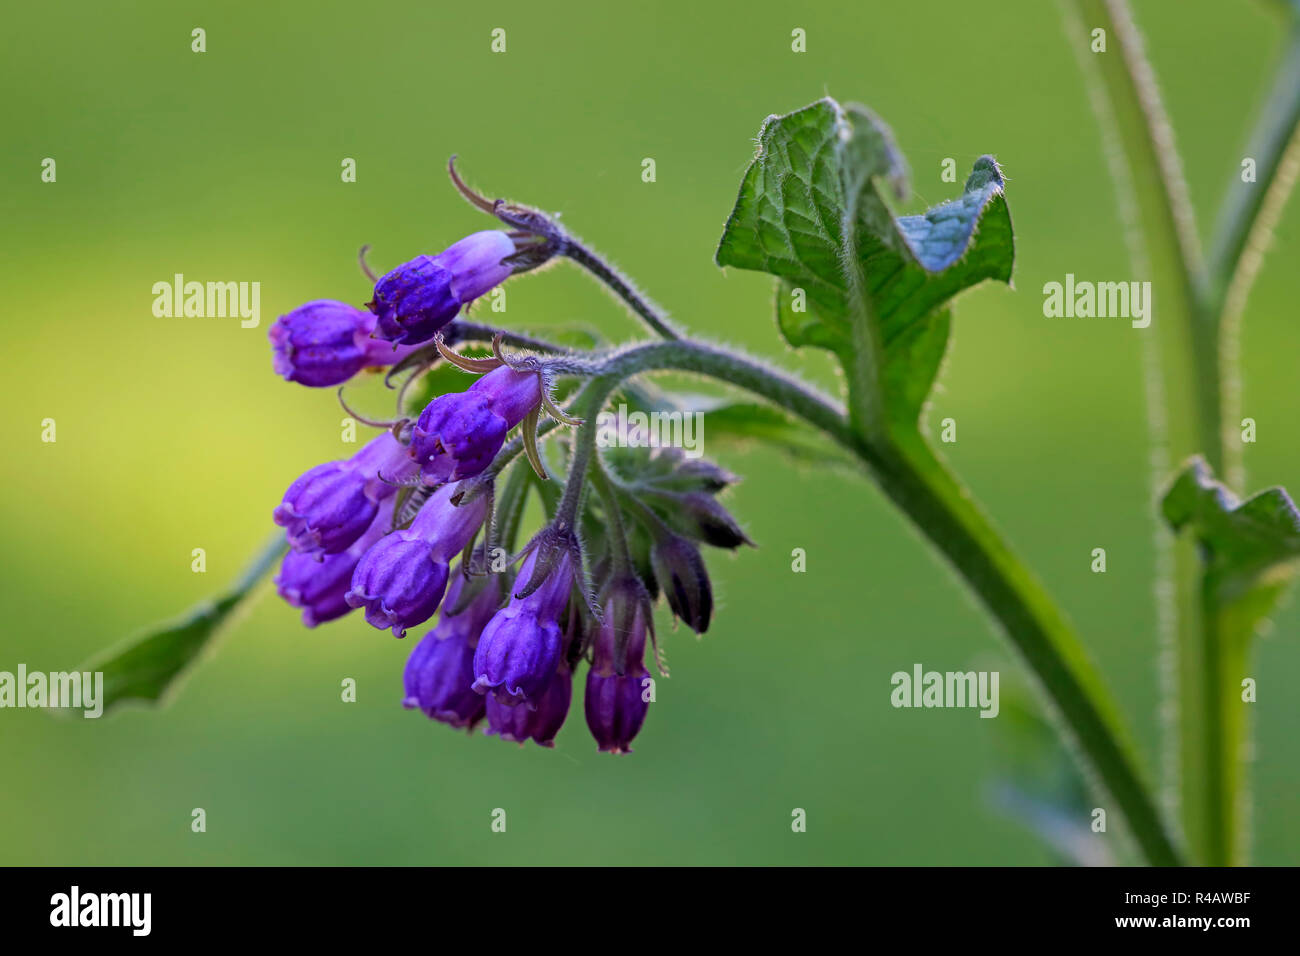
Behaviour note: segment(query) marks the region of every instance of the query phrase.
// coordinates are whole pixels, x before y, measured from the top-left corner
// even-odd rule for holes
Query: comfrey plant
[[[659,598],[690,630],[704,634],[713,617],[706,552],[751,543],[719,498],[737,478],[715,463],[645,441],[597,442],[597,419],[615,402],[646,412],[698,411],[699,404],[651,383],[654,373],[687,373],[712,379],[744,397],[709,400],[712,440],[759,439],[808,459],[848,466],[869,477],[946,558],[995,619],[1032,677],[1063,755],[1078,768],[1076,800],[1056,815],[1083,830],[1097,802],[1122,823],[1140,860],[1155,864],[1242,862],[1245,856],[1245,711],[1241,696],[1249,642],[1300,561],[1300,514],[1280,488],[1240,501],[1211,477],[1211,468],[1241,479],[1225,426],[1230,326],[1241,309],[1268,228],[1296,173],[1294,132],[1300,112],[1300,38],[1266,107],[1252,153],[1259,178],[1233,186],[1209,262],[1199,258],[1169,136],[1135,30],[1121,0],[1077,0],[1069,35],[1099,79],[1096,101],[1116,122],[1115,172],[1135,210],[1139,271],[1150,275],[1156,305],[1150,331],[1162,389],[1162,514],[1173,530],[1159,574],[1170,581],[1175,720],[1164,777],[1182,799],[1159,801],[1115,705],[1072,627],[933,448],[921,420],[948,346],[954,296],[985,279],[1010,282],[1015,246],[1003,175],[991,155],[976,159],[959,195],[918,215],[896,215],[892,206],[907,194],[907,170],[889,129],[867,109],[826,99],[765,122],[716,252],[718,265],[769,273],[777,279],[776,320],[786,343],[830,351],[843,370],[843,395],[827,395],[745,354],[690,337],[617,271],[545,212],[476,193],[449,167],[454,187],[497,225],[379,276],[365,308],[319,299],[282,316],[270,331],[275,372],[306,387],[337,387],[378,366],[397,392],[396,417],[366,424],[382,430],[349,459],[316,465],[291,482],[273,514],[278,536],[240,582],[182,622],[153,632],[101,663],[108,706],[129,699],[157,700],[277,561],[277,589],[309,628],[360,609],[369,624],[400,637],[418,627],[396,702],[452,727],[551,746],[572,708],[574,679],[585,665],[584,717],[600,751],[626,753],[644,725],[662,663],[652,619]],[[513,276],[565,259],[610,288],[652,334],[644,341],[584,348],[470,321],[467,306]],[[540,504],[542,526],[523,533],[529,501]],[[1110,53],[1093,54],[1098,29],[1109,38]]]

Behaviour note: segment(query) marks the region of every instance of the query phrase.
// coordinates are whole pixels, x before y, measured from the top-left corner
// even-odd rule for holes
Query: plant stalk
[[[1151,281],[1156,294],[1148,356],[1148,404],[1153,436],[1153,486],[1158,493],[1177,465],[1198,452],[1237,489],[1243,485],[1239,443],[1229,432],[1238,410],[1237,320],[1272,225],[1294,182],[1300,161],[1296,129],[1300,119],[1300,34],[1293,23],[1290,43],[1247,149],[1258,173],[1256,184],[1232,183],[1216,228],[1208,271],[1203,263],[1172,132],[1126,0],[1066,0],[1068,36],[1092,85],[1093,104],[1103,127],[1135,271]],[[1211,865],[1241,864],[1247,859],[1246,809],[1249,804],[1245,762],[1249,728],[1235,703],[1237,684],[1246,667],[1246,648],[1231,644],[1219,627],[1224,611],[1193,543],[1158,532],[1157,589],[1163,647],[1173,663],[1161,668],[1174,679],[1165,689],[1165,776],[1168,802],[1180,818],[1193,860]],[[1092,53],[1087,41],[1095,28],[1104,29],[1111,45],[1106,53]]]
[[[1011,551],[953,476],[933,459],[926,445],[881,451],[865,442],[850,424],[846,413],[827,397],[757,361],[696,341],[677,341],[633,346],[610,357],[599,372],[604,377],[627,377],[652,370],[692,372],[724,381],[760,396],[814,426],[854,455],[946,558],[1001,625],[1053,705],[1053,710],[1102,788],[1112,796],[1148,863],[1177,866],[1181,857],[1139,771],[1138,761],[1113,701],[1088,660],[1084,646],[1036,580]]]

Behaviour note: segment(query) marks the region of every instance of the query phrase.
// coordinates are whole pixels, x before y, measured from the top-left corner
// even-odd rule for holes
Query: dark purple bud
[[[474,664],[475,675],[474,688],[485,695],[490,691],[500,702],[533,709],[558,661],[561,653],[562,635],[558,623],[552,618],[544,618],[522,604],[513,604],[497,613],[485,628],[475,655]]]
[[[484,695],[490,691],[502,703],[535,708],[561,657],[563,636],[558,620],[565,608],[574,580],[574,563],[567,551],[545,553],[543,547],[535,547],[523,564],[516,582],[531,587],[534,569],[541,557],[552,562],[549,572],[536,588],[522,598],[516,593],[506,607],[498,611],[484,629],[474,658],[475,689]]]
[[[326,387],[345,383],[364,368],[391,365],[403,359],[414,350],[408,347],[394,347],[392,343],[372,338],[376,323],[376,317],[370,312],[334,300],[315,300],[279,317],[268,332],[273,348],[273,369],[287,380],[314,387]]]
[[[290,550],[283,560],[280,573],[275,580],[278,592],[290,605],[301,608],[303,625],[310,628],[345,615],[352,610],[345,599],[356,566],[363,553],[388,532],[392,521],[393,499],[389,498],[380,507],[369,529],[344,552],[325,556],[310,555]]]
[[[501,283],[513,273],[513,266],[502,261],[516,252],[514,241],[504,232],[490,230],[471,234],[435,256],[421,255],[383,276],[376,284],[373,299],[368,305],[377,318],[377,336],[394,343],[415,344],[429,340],[453,318],[462,307]]]
[[[409,527],[389,534],[366,552],[357,564],[346,599],[351,607],[365,607],[366,621],[378,628],[392,628],[395,637],[402,638],[407,629],[421,624],[434,614],[441,600],[448,581],[449,563],[474,537],[485,517],[487,500],[483,495],[457,506],[450,502],[456,487],[448,485],[438,490],[425,504]]]
[[[459,603],[464,591],[472,586],[460,572],[453,572],[443,612],[438,625],[421,640],[409,658],[404,675],[405,690],[404,707],[419,709],[431,718],[458,728],[472,728],[486,713],[486,699],[473,689],[473,656],[482,629],[496,610],[500,600],[500,588],[496,578],[489,578],[486,584],[461,612],[451,616],[446,612]]]
[[[594,640],[593,659],[587,678],[584,708],[587,722],[601,752],[626,753],[631,751],[630,744],[641,728],[648,710],[649,675],[644,665],[644,653],[649,620],[649,610],[644,590],[638,582],[628,581],[612,585],[605,607],[604,618]]]
[[[631,753],[630,743],[640,731],[648,711],[649,675],[642,666],[637,673],[630,672],[623,676],[614,675],[602,676],[593,669],[588,672],[584,704],[586,720],[600,752],[619,753]]]
[[[606,588],[603,599],[604,614],[593,640],[593,667],[605,675],[613,674],[622,675],[643,666],[647,634],[652,632],[653,605],[644,584],[633,573],[625,577],[615,578]]]
[[[300,476],[288,489],[281,504],[272,511],[275,523],[286,528],[288,541],[295,550],[310,554],[335,554],[346,550],[371,526],[380,502],[396,492],[393,482],[400,482],[412,476],[415,471],[404,446],[388,432],[372,440],[350,459],[318,465]]]
[[[488,466],[501,448],[508,430],[506,422],[492,411],[486,398],[466,392],[446,394],[438,397],[423,410],[413,430],[409,453],[429,483],[460,479],[478,474]]]
[[[698,548],[690,541],[680,536],[666,532],[657,535],[651,550],[651,561],[660,590],[664,593],[675,616],[681,619],[694,631],[701,634],[706,632],[711,618],[713,603],[711,585],[703,559]]]
[[[508,431],[519,423],[541,400],[541,378],[536,372],[517,372],[505,365],[485,375],[465,392],[442,395],[429,403],[418,418],[412,434],[410,454],[429,483],[463,479],[481,473],[500,450]]]
[[[656,504],[662,505],[662,513],[669,523],[684,534],[715,547],[733,549],[743,544],[754,545],[733,516],[711,494],[701,491],[694,491],[685,493],[654,493]]]
[[[566,662],[562,660],[536,702],[536,709],[530,709],[525,703],[511,706],[493,697],[486,698],[486,712],[488,719],[488,735],[499,735],[502,739],[522,744],[530,738],[543,747],[553,747],[555,738],[567,718],[572,698],[572,674]]]

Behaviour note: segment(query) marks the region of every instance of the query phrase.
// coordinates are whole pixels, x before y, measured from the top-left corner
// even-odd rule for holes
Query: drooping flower
[[[421,639],[408,660],[404,674],[405,695],[402,706],[419,709],[429,717],[458,728],[473,726],[485,715],[487,700],[473,689],[473,657],[482,629],[497,609],[501,595],[499,583],[495,575],[469,581],[460,572],[453,572],[439,624]],[[477,586],[480,593],[470,596],[464,608],[458,608],[467,591]]]
[[[412,433],[410,453],[428,483],[462,479],[480,473],[501,449],[507,432],[521,422],[542,400],[542,383],[538,373],[501,366],[483,376],[464,392],[444,394],[429,403],[418,418]]]
[[[537,710],[539,701],[558,665],[562,652],[563,634],[558,620],[565,608],[574,582],[574,563],[566,547],[538,544],[525,560],[516,583],[516,592],[507,606],[496,613],[484,629],[474,658],[475,690],[484,694],[491,692],[498,701],[509,706],[518,705]]]
[[[353,609],[345,602],[354,570],[362,555],[391,529],[394,498],[390,497],[381,504],[369,529],[345,551],[335,554],[320,556],[290,550],[283,559],[280,573],[275,580],[278,592],[290,605],[301,608],[303,625],[310,628],[345,615]]]
[[[584,705],[586,720],[600,752],[626,753],[631,751],[630,743],[640,730],[649,708],[646,695],[648,672],[643,664],[650,609],[648,596],[639,581],[628,580],[615,583],[610,589],[603,620],[595,636],[592,664],[588,672]]]
[[[391,365],[402,360],[414,350],[410,347],[396,347],[391,343],[373,337],[378,319],[370,312],[335,300],[315,300],[280,316],[271,327],[268,334],[273,347],[273,369],[286,380],[313,387],[325,387],[343,384],[364,368]]]
[[[415,470],[405,447],[390,434],[386,433],[372,440],[350,459],[322,464],[310,469],[291,484],[273,515],[275,523],[286,528],[288,541],[295,550],[308,554],[336,554],[349,548],[372,524],[381,502],[396,491],[395,485],[412,476]]]
[[[364,607],[367,621],[377,628],[392,628],[394,635],[401,639],[408,628],[424,623],[436,611],[448,582],[449,562],[474,538],[486,515],[487,498],[481,494],[456,506],[451,500],[457,488],[449,484],[436,491],[424,505],[408,528],[396,531],[379,541],[362,556],[353,574],[346,600],[351,607]]]
[[[376,335],[393,343],[414,344],[429,340],[453,318],[462,307],[501,283],[513,273],[515,267],[503,261],[517,252],[514,241],[504,232],[489,230],[467,236],[437,255],[421,255],[386,274],[375,284],[373,300],[367,305],[377,317]]]
[[[486,713],[488,720],[488,734],[500,736],[504,740],[523,743],[532,738],[540,747],[554,747],[554,739],[566,720],[572,700],[572,674],[567,662],[561,659],[550,679],[538,696],[535,710],[523,704],[512,706],[502,702],[494,696],[486,698]]]

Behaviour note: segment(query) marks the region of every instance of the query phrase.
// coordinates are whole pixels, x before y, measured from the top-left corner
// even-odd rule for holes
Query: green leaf
[[[1245,691],[1253,674],[1250,662],[1251,639],[1260,632],[1300,566],[1300,512],[1284,490],[1272,487],[1243,502],[1216,480],[1203,459],[1193,458],[1173,481],[1162,500],[1162,513],[1174,531],[1193,537],[1203,566],[1199,594],[1192,592],[1191,613],[1198,624],[1179,659],[1180,706],[1192,715],[1181,725],[1180,772],[1199,783],[1183,813],[1197,858],[1212,865],[1235,865],[1245,859],[1248,837],[1239,807],[1247,798],[1248,723],[1252,706]]]
[[[1300,512],[1285,490],[1274,486],[1242,502],[1222,484],[1214,480],[1207,464],[1197,457],[1186,466],[1166,492],[1161,505],[1165,519],[1176,532],[1188,531],[1196,537],[1206,569],[1206,584],[1213,592],[1214,605],[1228,627],[1219,629],[1223,638],[1241,641],[1249,639],[1272,610],[1300,566]]]
[[[715,257],[718,264],[767,272],[778,277],[777,323],[790,345],[820,347],[834,352],[848,371],[851,389],[869,388],[872,393],[856,399],[878,406],[873,416],[891,426],[914,426],[941,364],[947,345],[951,315],[945,304],[959,292],[987,278],[1010,282],[1014,253],[1011,221],[1003,193],[1004,180],[992,156],[977,160],[960,197],[915,216],[894,217],[885,196],[904,197],[906,170],[888,128],[864,107],[841,105],[828,98],[786,115],[768,118],[759,134],[759,152],[748,169]],[[866,375],[854,375],[854,366],[866,361]]]
[[[82,666],[79,670],[104,673],[104,707],[105,713],[130,700],[157,704],[189,669],[233,617],[286,550],[283,532],[277,532],[237,582],[226,592],[192,609],[181,620],[159,626]]]
[[[946,350],[951,317],[947,303],[956,293],[985,278],[1010,279],[1015,250],[1001,173],[991,156],[978,160],[960,197],[917,217],[893,217],[885,195],[903,195],[903,165],[888,130],[867,110],[825,99],[800,111],[767,120],[760,132],[758,154],[748,169],[716,253],[717,263],[768,272],[782,280],[779,323],[791,343],[831,349],[844,369],[849,392],[846,446],[861,460],[884,492],[953,564],[999,622],[1052,705],[1052,717],[1117,807],[1148,862],[1164,866],[1183,858],[1144,778],[1137,749],[1118,708],[1077,635],[1027,567],[1014,555],[974,500],[921,435],[917,422]],[[805,292],[799,312],[792,295],[797,288]]]

